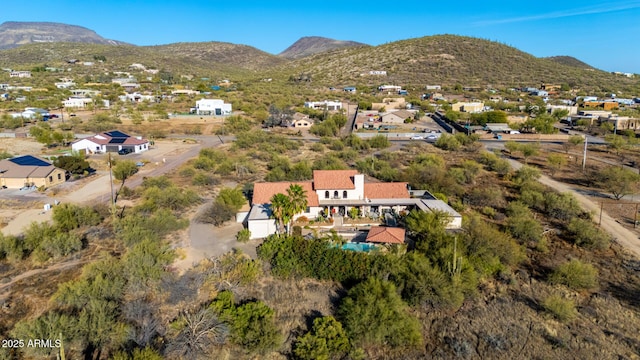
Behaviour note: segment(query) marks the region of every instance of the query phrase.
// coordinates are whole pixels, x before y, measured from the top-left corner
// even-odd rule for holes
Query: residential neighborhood
[[[640,323],[639,291],[640,79],[636,74],[597,70],[565,57],[539,58],[498,42],[458,35],[437,35],[376,45],[306,36],[277,56],[249,46],[214,41],[141,46],[106,39],[102,42],[54,41],[55,23],[0,24],[0,320],[0,359],[476,359],[637,358]],[[8,29],[14,33],[26,25],[33,43],[2,48]],[[85,28],[60,26],[87,39],[98,35]],[[32,345],[37,338],[48,346]]]

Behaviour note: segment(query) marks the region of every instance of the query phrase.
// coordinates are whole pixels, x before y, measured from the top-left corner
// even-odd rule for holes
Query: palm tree
[[[284,228],[285,220],[287,223],[290,218],[289,214],[291,206],[290,199],[285,195],[281,193],[278,193],[273,195],[271,199],[270,198],[272,215],[276,221],[276,225],[278,229],[278,233],[282,233],[282,229]]]
[[[290,204],[290,208],[291,212],[290,221],[288,225],[288,232],[290,235],[291,227],[291,223],[294,216],[305,211],[308,204],[306,190],[303,189],[301,185],[293,184],[287,189],[287,192]]]

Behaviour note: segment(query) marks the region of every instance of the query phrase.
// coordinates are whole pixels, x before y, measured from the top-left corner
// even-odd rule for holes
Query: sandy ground
[[[13,155],[21,155],[28,154],[37,155],[42,154],[43,145],[39,143],[32,139],[16,138],[0,138],[0,152],[5,151]]]
[[[256,249],[260,242],[257,240],[252,240],[246,243],[241,243],[236,240],[235,236],[243,227],[241,223],[229,222],[221,227],[216,227],[212,225],[199,223],[192,221],[188,230],[188,244],[181,244],[185,246],[179,249],[184,253],[184,257],[176,261],[174,265],[179,271],[185,271],[206,258],[217,257],[234,250],[239,250],[253,258],[257,258]],[[207,204],[201,206],[198,212],[202,211],[207,205]]]

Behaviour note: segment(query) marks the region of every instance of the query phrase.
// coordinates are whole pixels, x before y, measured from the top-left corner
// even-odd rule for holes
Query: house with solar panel
[[[31,155],[24,155],[0,161],[0,186],[8,188],[21,188],[34,186],[39,187],[43,186],[47,188],[66,182],[66,171],[56,167],[49,162],[41,158]]]
[[[72,150],[89,154],[98,154],[110,152],[117,152],[124,151],[128,153],[140,153],[149,150],[149,141],[141,137],[131,136],[118,130],[114,130],[94,135],[90,137],[77,140],[72,143]]]

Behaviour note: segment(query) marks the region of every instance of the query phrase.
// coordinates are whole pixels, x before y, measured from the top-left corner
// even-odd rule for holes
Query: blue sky
[[[303,36],[321,36],[342,40],[352,40],[374,45],[406,39],[438,34],[452,34],[472,36],[500,42],[517,48],[538,57],[568,54],[602,70],[640,73],[640,0],[622,1],[589,1],[539,0],[530,2],[472,1],[443,2],[406,0],[397,2],[333,0],[275,1],[147,0],[55,0],[30,0],[26,10],[18,4],[5,6],[0,15],[0,21],[52,21],[87,27],[104,37],[140,45],[152,45],[183,42],[218,41],[249,45],[276,55]]]

